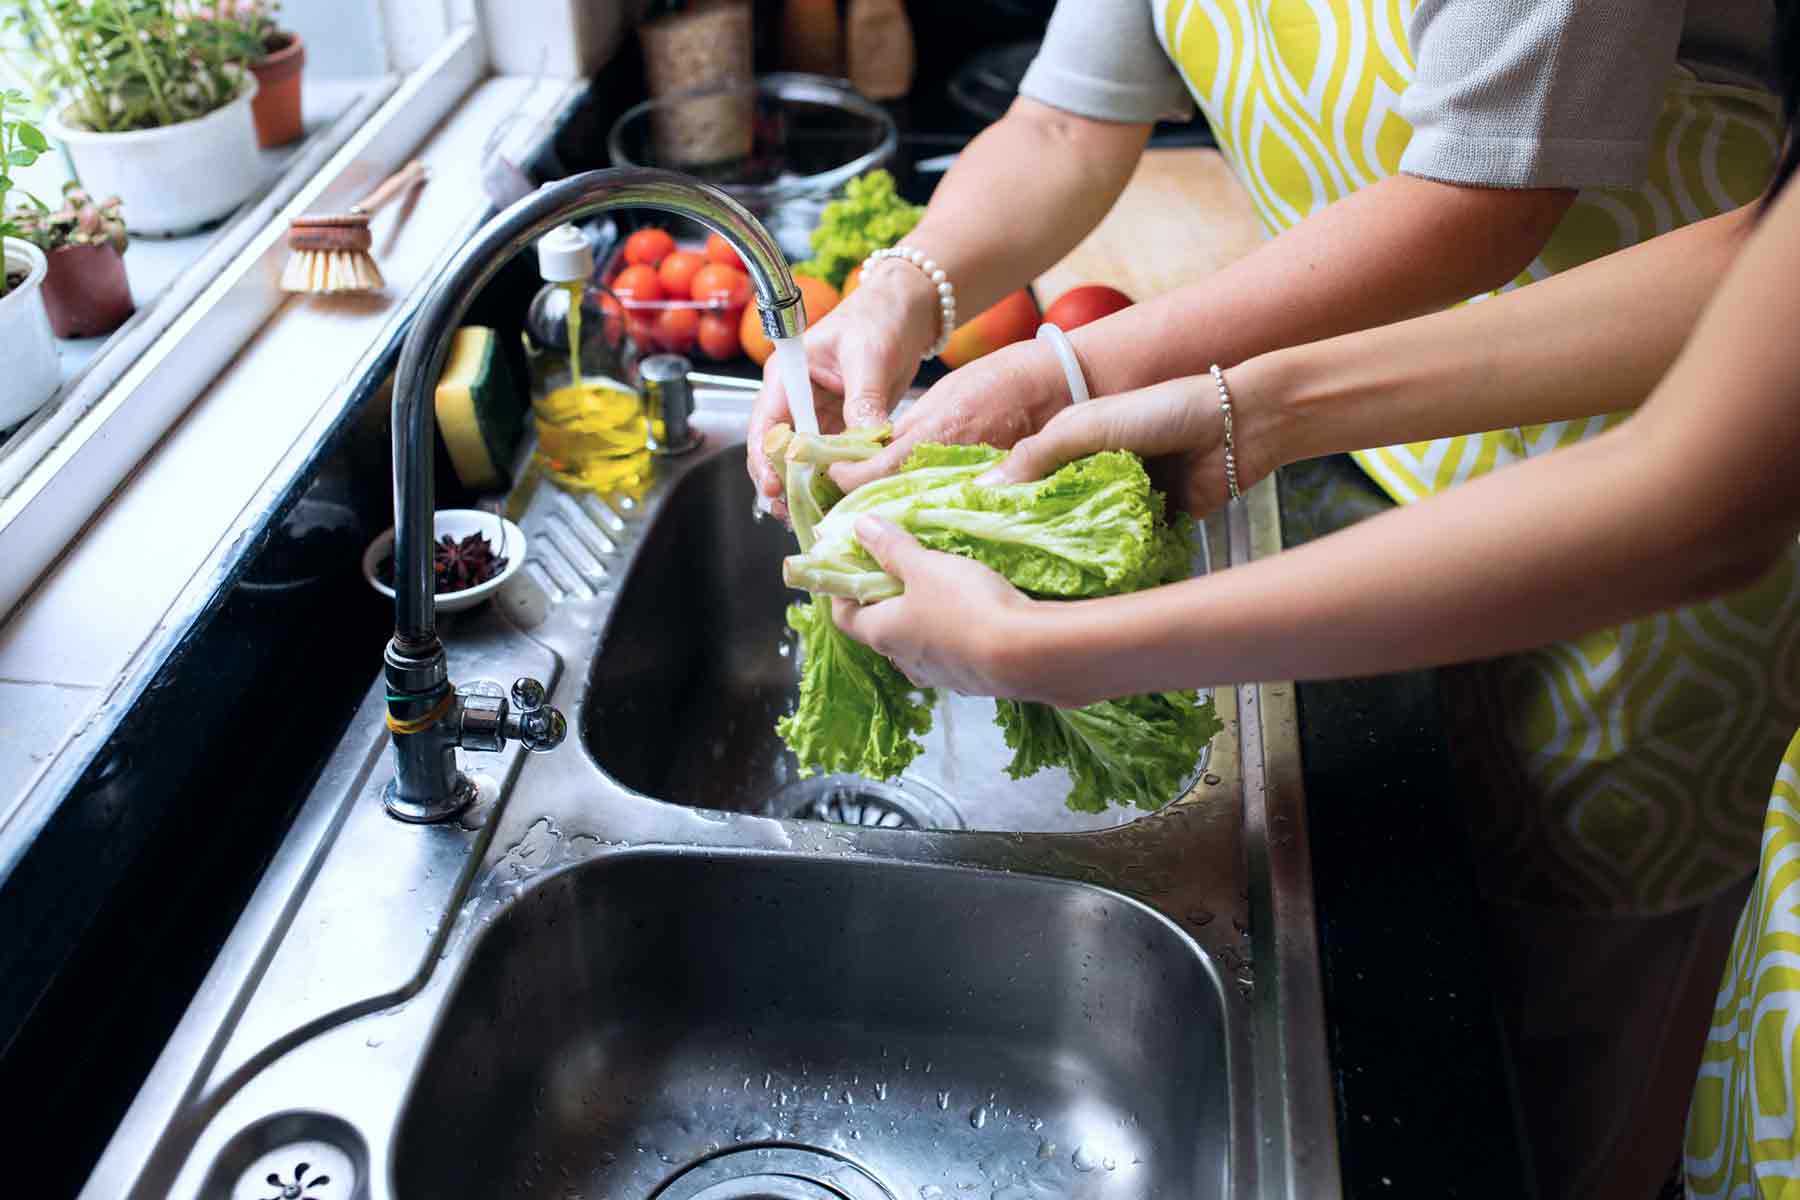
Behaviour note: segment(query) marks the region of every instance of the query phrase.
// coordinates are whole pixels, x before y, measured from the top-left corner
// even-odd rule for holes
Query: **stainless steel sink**
[[[1061,881],[884,862],[649,852],[586,862],[534,888],[494,922],[465,962],[402,1116],[393,1159],[397,1193],[419,1197],[564,1196],[767,1196],[1110,1196],[1191,1200],[1225,1195],[1230,1157],[1227,1049],[1221,986],[1198,948],[1168,920],[1111,892]],[[780,1192],[783,1175],[817,1186]]]
[[[1015,782],[1005,772],[1011,756],[988,699],[941,694],[924,751],[900,780],[873,782],[846,777],[805,778],[775,732],[776,720],[794,707],[798,681],[795,639],[785,624],[784,611],[800,594],[786,590],[772,565],[796,550],[790,533],[781,523],[756,516],[754,494],[739,454],[714,454],[684,474],[646,538],[638,563],[625,580],[607,634],[592,664],[587,706],[580,717],[581,739],[603,769],[634,790],[674,803],[771,816],[822,819],[895,828],[1058,832],[1110,828],[1144,815],[1127,805],[1095,814],[1068,810],[1069,777],[1060,769]]]
[[[556,707],[578,716],[583,743],[525,761],[518,750],[463,758],[481,792],[459,823],[411,827],[386,816],[379,798],[392,773],[379,679],[86,1188],[86,1197],[263,1200],[305,1165],[307,1200],[516,1196],[618,1200],[1012,1200],[1041,1197],[1334,1197],[1339,1183],[1291,695],[1281,684],[1222,691],[1214,698],[1227,725],[1193,787],[1156,814],[1112,813],[1085,827],[1063,808],[1060,780],[1011,785],[979,747],[991,720],[985,701],[944,712],[918,771],[889,794],[861,786],[800,798],[771,728],[795,679],[782,630],[784,528],[753,520],[741,463],[744,411],[702,407],[706,449],[670,463],[644,498],[576,497],[527,483],[512,501],[532,549],[498,604],[441,623],[456,683],[542,678]],[[1279,544],[1271,488],[1207,523],[1213,563],[1242,562]]]

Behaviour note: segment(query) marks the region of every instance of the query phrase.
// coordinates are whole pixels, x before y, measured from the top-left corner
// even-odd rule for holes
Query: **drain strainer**
[[[857,1163],[827,1151],[790,1143],[769,1143],[737,1147],[700,1160],[674,1177],[654,1194],[651,1200],[894,1200],[893,1194]]]
[[[337,1118],[314,1112],[289,1112],[266,1118],[233,1136],[212,1166],[201,1195],[239,1200],[342,1200],[366,1194],[367,1153],[361,1138],[351,1126]]]
[[[942,793],[918,780],[903,778],[897,782],[878,782],[851,775],[824,775],[795,781],[779,790],[770,801],[767,815],[876,828],[915,829],[959,829],[965,827],[959,813]]]

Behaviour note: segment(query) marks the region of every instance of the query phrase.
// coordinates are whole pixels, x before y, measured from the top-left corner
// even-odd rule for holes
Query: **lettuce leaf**
[[[996,718],[1014,755],[1007,772],[1016,780],[1050,767],[1067,767],[1074,785],[1065,803],[1073,810],[1100,814],[1111,803],[1130,803],[1141,809],[1157,810],[1177,796],[1210,739],[1223,728],[1210,696],[1202,703],[1195,692],[1166,692],[1123,698],[1067,710],[1040,703],[998,700]]]
[[[921,739],[930,728],[934,693],[920,691],[883,656],[841,633],[832,620],[829,600],[821,596],[790,606],[786,621],[802,638],[802,679],[797,709],[777,723],[777,731],[798,759],[802,772],[851,773],[887,780],[900,774],[923,749]]]

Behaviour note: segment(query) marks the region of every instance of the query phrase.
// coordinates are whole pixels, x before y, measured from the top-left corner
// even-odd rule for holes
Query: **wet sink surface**
[[[845,778],[803,780],[773,726],[794,705],[797,689],[796,639],[784,623],[787,606],[803,596],[782,586],[779,563],[796,545],[782,522],[755,517],[753,492],[738,451],[718,454],[683,477],[654,521],[623,586],[593,668],[579,730],[590,754],[613,778],[646,795],[680,804],[771,816],[811,818],[895,828],[1068,832],[1115,827],[1143,814],[1118,806],[1098,815],[1067,810],[1068,777],[1059,769],[1016,782],[1005,774],[1011,755],[993,718],[992,700],[942,695],[923,753],[902,779],[881,785]]]
[[[1225,1024],[1217,983],[1192,942],[1151,911],[1103,889],[1044,879],[886,862],[844,862],[779,855],[633,852],[586,862],[534,887],[485,932],[459,974],[399,1123],[393,1155],[396,1194],[440,1197],[663,1197],[669,1200],[840,1200],[1068,1197],[1209,1197],[1227,1194],[1229,1114]]]

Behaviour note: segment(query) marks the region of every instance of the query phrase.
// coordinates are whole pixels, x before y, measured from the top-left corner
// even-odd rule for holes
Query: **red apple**
[[[1105,285],[1089,284],[1072,288],[1054,301],[1045,312],[1043,321],[1069,331],[1128,307],[1134,303],[1131,298],[1117,289]]]

